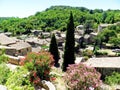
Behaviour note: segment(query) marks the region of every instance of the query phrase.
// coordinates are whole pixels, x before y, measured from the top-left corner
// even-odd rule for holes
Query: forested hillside
[[[119,22],[120,20],[120,10],[111,10],[103,11],[102,9],[98,9],[92,10],[82,7],[78,7],[62,6],[53,6],[41,12],[38,12],[34,15],[30,16],[27,18],[19,18],[14,17],[6,19],[4,18],[5,19],[0,18],[0,30],[7,31],[15,32],[17,34],[24,32],[27,30],[34,30],[32,29],[44,30],[48,31],[57,29],[58,30],[66,30],[66,23],[68,20],[69,14],[71,10],[73,13],[75,26],[79,25],[80,24],[84,24],[89,21],[90,22],[91,22],[93,28],[96,28],[99,23],[112,23]]]

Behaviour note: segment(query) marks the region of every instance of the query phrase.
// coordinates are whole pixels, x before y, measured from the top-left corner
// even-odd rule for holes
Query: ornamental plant
[[[101,82],[100,77],[101,77],[100,73],[96,71],[97,70],[92,67],[87,66],[81,63],[79,64],[73,64],[68,66],[70,67],[67,67],[67,69],[66,73],[64,77],[66,84],[70,90],[90,90],[90,88],[94,88],[95,90],[99,90],[100,88]]]
[[[49,52],[45,51],[42,51],[38,53],[32,52],[27,54],[26,57],[20,60],[20,65],[24,65],[25,69],[26,67],[30,73],[30,81],[34,83],[35,84],[40,84],[38,83],[42,80],[50,80],[50,72],[51,68],[54,64],[54,60],[53,57]]]

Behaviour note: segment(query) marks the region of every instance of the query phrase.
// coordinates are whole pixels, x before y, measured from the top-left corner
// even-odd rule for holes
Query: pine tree
[[[55,61],[55,66],[59,65],[58,64],[59,58],[59,54],[58,47],[55,35],[53,34],[52,33],[51,42],[49,48],[49,52],[52,54]]]
[[[64,56],[63,67],[63,71],[66,71],[66,69],[68,66],[68,64],[74,64],[75,59],[75,55],[74,52],[75,52],[74,48],[75,44],[74,31],[74,25],[72,12],[71,11],[69,21],[67,25],[66,39],[65,46]]]

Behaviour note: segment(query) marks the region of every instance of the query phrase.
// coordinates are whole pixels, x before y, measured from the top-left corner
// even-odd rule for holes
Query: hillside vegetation
[[[66,23],[68,19],[71,10],[73,13],[75,26],[82,24],[84,24],[88,21],[90,21],[92,25],[93,28],[96,28],[98,24],[103,23],[114,23],[120,21],[120,10],[110,10],[104,11],[101,9],[99,9],[91,10],[84,7],[78,7],[62,6],[51,6],[51,7],[42,12],[38,12],[34,15],[30,16],[27,18],[20,18],[16,17],[6,18],[1,17],[0,20],[0,30],[5,31],[3,32],[9,31],[14,33],[15,34],[19,34],[25,32],[27,30],[31,30],[35,29],[49,31],[57,29],[58,30],[66,30]]]

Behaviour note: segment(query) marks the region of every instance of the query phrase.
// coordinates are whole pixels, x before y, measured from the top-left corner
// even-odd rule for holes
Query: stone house
[[[50,32],[43,32],[42,31],[41,36],[43,36],[43,38],[50,38],[51,35]]]
[[[83,63],[89,66],[94,67],[102,74],[102,77],[100,78],[104,79],[105,76],[110,75],[111,75],[111,73],[115,71],[115,72],[119,72],[120,74],[120,57],[103,57],[99,58],[91,58],[87,61]]]
[[[34,38],[27,38],[25,41],[31,45],[33,47],[37,47],[45,45],[49,42],[46,41],[46,39],[42,39]]]
[[[98,34],[100,32],[105,28],[114,24],[100,24],[98,27]]]
[[[89,34],[85,34],[84,37],[84,41],[86,44],[90,44],[91,43],[90,39],[90,35]]]
[[[99,34],[97,33],[92,32],[91,34],[90,32],[90,42],[93,43],[95,42],[95,37]]]
[[[83,30],[84,29],[84,25],[78,25],[76,28],[77,32],[79,30]]]
[[[4,46],[0,46],[0,55],[2,53],[2,49],[5,49],[5,54],[13,56],[15,56],[16,52],[16,49],[14,47]]]
[[[31,30],[32,34],[36,36],[41,35],[42,31],[43,30]]]
[[[7,46],[11,44],[15,44],[16,42],[17,41],[7,36],[3,33],[1,33],[0,36],[0,45],[2,45]]]
[[[84,25],[78,25],[75,30],[75,33],[79,35],[83,35],[84,33]]]
[[[11,47],[15,48],[16,52],[14,53],[16,57],[17,56],[23,56],[27,54],[27,53],[32,51],[32,49],[31,45],[26,42],[21,41],[19,42],[18,42],[14,44],[9,45],[9,47]]]

